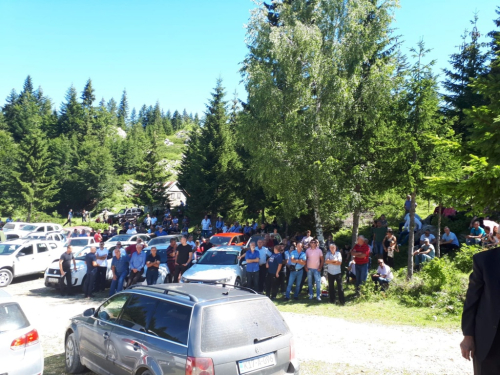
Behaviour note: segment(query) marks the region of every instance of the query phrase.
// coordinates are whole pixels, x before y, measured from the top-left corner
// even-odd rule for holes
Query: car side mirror
[[[20,251],[17,255],[17,257],[21,257],[27,255],[25,253],[21,252]]]
[[[88,309],[83,312],[83,316],[85,317],[89,317],[94,315],[95,311],[95,308],[90,308]]]

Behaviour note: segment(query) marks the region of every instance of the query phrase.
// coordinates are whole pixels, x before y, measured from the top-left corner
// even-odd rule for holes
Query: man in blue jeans
[[[115,248],[114,252],[114,256],[111,265],[111,269],[113,274],[113,278],[111,283],[109,296],[111,296],[118,292],[122,291],[125,278],[127,276],[129,268],[129,258],[127,254],[122,255],[120,248]]]
[[[290,299],[290,294],[294,281],[296,284],[294,295],[294,300],[298,300],[299,293],[303,274],[303,269],[306,264],[306,254],[302,250],[302,244],[298,242],[297,248],[290,253],[288,262],[288,266],[291,267],[288,284],[286,291],[286,295],[285,299],[288,300]]]
[[[322,250],[318,248],[318,241],[314,239],[310,241],[310,246],[306,252],[306,256],[307,260],[306,263],[308,282],[309,295],[309,299],[313,299],[313,278],[316,285],[316,297],[318,301],[321,301],[321,274],[320,274],[323,269],[324,259]]]
[[[355,261],[356,267],[355,266],[356,278],[356,292],[359,296],[359,289],[360,285],[366,282],[368,274],[368,265],[370,249],[366,243],[363,235],[358,236],[356,244],[351,251],[351,254]]]
[[[259,262],[260,258],[259,255],[259,251],[256,251],[255,247],[255,242],[250,242],[250,249],[243,255],[238,258],[240,259],[244,257],[246,261],[247,282],[247,286],[257,292],[259,288]]]

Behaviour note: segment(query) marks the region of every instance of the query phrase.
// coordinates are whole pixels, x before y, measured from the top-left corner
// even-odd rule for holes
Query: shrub
[[[456,254],[454,261],[455,267],[462,272],[469,274],[472,270],[473,261],[472,257],[480,250],[480,246],[472,246],[462,245]]]
[[[97,231],[98,229],[105,230],[109,228],[109,224],[103,223],[90,222],[86,222],[81,225],[87,226]]]

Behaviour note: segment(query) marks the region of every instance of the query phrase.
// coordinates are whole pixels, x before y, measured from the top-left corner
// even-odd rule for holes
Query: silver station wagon
[[[245,288],[225,285],[187,284],[166,284],[153,286],[136,286],[113,296],[96,309],[92,308],[71,319],[65,334],[65,352],[66,370],[70,373],[80,373],[87,368],[98,374],[176,375],[275,374],[299,374],[299,364],[296,358],[292,334],[279,312],[269,299]]]

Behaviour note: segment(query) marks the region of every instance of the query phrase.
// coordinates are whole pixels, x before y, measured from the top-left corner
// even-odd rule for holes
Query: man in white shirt
[[[393,278],[393,276],[392,271],[390,267],[384,263],[383,259],[378,259],[378,266],[377,273],[373,275],[372,274],[372,279],[375,283],[377,289],[379,284],[383,289],[385,289]]]
[[[329,289],[329,295],[330,303],[335,304],[335,300],[336,298],[334,285],[336,281],[337,284],[337,289],[339,297],[339,301],[341,305],[344,305],[345,303],[344,293],[342,283],[342,276],[341,272],[342,256],[334,243],[329,243],[329,250],[325,257],[325,263],[327,266],[328,279]]]
[[[157,219],[156,215],[153,215],[152,219],[151,217],[151,225],[153,225],[153,226],[157,223]]]
[[[432,234],[431,234],[429,229],[426,229],[424,233],[424,234],[421,235],[420,240],[420,245],[422,246],[424,243],[425,239],[428,239],[430,244],[435,245],[436,245],[436,239],[434,235]]]
[[[107,264],[108,250],[104,246],[104,242],[100,242],[99,247],[96,252],[97,263],[96,286],[95,291],[97,292],[106,290],[105,289],[106,284]]]
[[[306,235],[302,240],[301,242],[304,248],[304,250],[306,250],[310,247],[310,243],[313,239],[312,235],[311,237],[311,232],[309,229],[306,233]]]
[[[407,215],[407,219],[404,225],[404,230],[400,235],[399,243],[398,244],[399,246],[404,245],[407,243],[409,236],[410,221],[410,217],[408,213]],[[422,224],[420,220],[415,216],[414,221],[414,232],[416,232],[422,228]]]
[[[132,224],[127,231],[126,234],[137,234],[137,232],[134,225]]]
[[[202,232],[202,237],[209,237],[209,232],[211,224],[211,221],[209,220],[207,215],[206,214],[204,218],[201,222]]]

